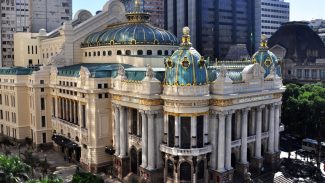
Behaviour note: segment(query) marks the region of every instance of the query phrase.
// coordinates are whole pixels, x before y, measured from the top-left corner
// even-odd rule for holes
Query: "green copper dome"
[[[281,76],[281,68],[280,63],[278,60],[278,59],[275,54],[271,52],[267,46],[267,38],[264,36],[263,36],[259,50],[252,56],[252,59],[253,63],[259,63],[265,70],[265,77],[267,77],[270,73],[273,68],[274,68],[275,72],[278,76]]]
[[[116,45],[114,44],[121,45],[174,45],[178,44],[177,37],[173,34],[165,30],[155,27],[148,23],[150,18],[150,14],[142,12],[140,10],[138,1],[135,1],[135,11],[130,13],[126,14],[128,21],[127,23],[120,24],[107,27],[105,30],[98,32],[93,33],[88,36],[84,41],[81,46],[84,47],[102,46],[109,45]]]
[[[206,66],[206,62],[203,57],[201,57],[200,53],[195,50],[190,43],[189,28],[185,27],[183,30],[183,34],[182,43],[178,50],[175,51],[172,56],[165,60],[165,65],[166,69],[165,76],[165,84],[170,85],[178,85],[182,86],[197,85],[204,85],[208,83],[208,75]]]

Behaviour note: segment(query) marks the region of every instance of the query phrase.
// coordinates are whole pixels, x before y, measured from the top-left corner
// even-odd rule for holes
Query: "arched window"
[[[175,177],[173,176],[174,174],[174,166],[172,161],[171,160],[167,160],[167,177],[171,178]]]
[[[77,135],[75,138],[75,139],[78,143],[79,141],[79,139]]]
[[[143,50],[138,50],[137,53],[137,55],[143,55]]]
[[[112,54],[112,51],[108,51],[107,54],[109,56],[113,55]]]
[[[152,55],[152,50],[147,50],[147,55]]]
[[[157,55],[162,55],[162,50],[158,50],[157,53]]]
[[[158,44],[158,40],[154,40],[154,44],[157,45]]]
[[[96,56],[96,52],[94,50],[93,55],[94,56]]]
[[[87,52],[85,52],[85,57],[87,57]]]
[[[103,56],[106,56],[106,51],[103,51]]]
[[[117,55],[122,55],[122,51],[120,50],[118,50],[117,53]]]
[[[165,50],[164,53],[164,55],[169,55],[169,51],[167,50]]]
[[[112,39],[110,42],[110,45],[114,45],[115,43],[114,39],[113,41]]]
[[[197,176],[198,180],[200,180],[204,179],[204,169],[205,171],[204,165],[204,161],[202,160],[198,163],[197,168]]]
[[[181,162],[180,169],[180,180],[183,181],[191,181],[191,174],[192,176],[191,168],[191,164],[187,162],[183,162],[182,164]]]
[[[88,56],[91,57],[91,52],[90,53],[89,51]]]
[[[136,40],[132,40],[131,42],[133,46],[134,45],[136,44]]]
[[[125,54],[127,55],[131,55],[131,51],[130,50],[126,50]]]
[[[100,51],[98,51],[97,54],[97,56],[100,56]]]
[[[68,134],[68,138],[71,138],[71,134],[69,132]]]
[[[61,129],[61,134],[63,134],[63,129]]]

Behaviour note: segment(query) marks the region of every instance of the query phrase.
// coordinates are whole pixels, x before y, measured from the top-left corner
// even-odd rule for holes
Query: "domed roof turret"
[[[206,65],[206,62],[199,52],[193,48],[190,39],[190,29],[187,27],[183,27],[183,33],[182,42],[178,50],[175,51],[172,56],[168,58],[165,61],[166,72],[165,73],[165,85],[178,85],[182,86],[197,85],[203,85],[208,84],[208,77]]]
[[[277,75],[281,76],[281,67],[279,62],[278,59],[275,54],[272,53],[269,49],[267,45],[267,37],[264,35],[262,35],[262,37],[260,47],[258,51],[252,56],[252,59],[253,63],[257,63],[261,65],[265,70],[265,77],[269,75],[270,74],[273,67],[275,68],[275,71]]]
[[[126,14],[126,18],[127,18],[129,22],[116,25],[113,25],[108,27],[102,31],[93,33],[86,38],[82,44],[83,47],[87,47],[111,45],[177,45],[178,41],[176,36],[168,31],[152,26],[149,22],[150,14],[141,11],[140,9],[138,0],[135,0],[135,7],[134,11]]]

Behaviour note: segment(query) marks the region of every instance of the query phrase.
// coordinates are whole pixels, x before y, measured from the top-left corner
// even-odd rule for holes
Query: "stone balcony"
[[[169,147],[163,144],[161,146],[160,144],[160,149],[162,152],[176,156],[197,156],[206,154],[212,152],[212,146],[210,145],[208,145],[202,148],[184,149],[177,148],[173,147]]]

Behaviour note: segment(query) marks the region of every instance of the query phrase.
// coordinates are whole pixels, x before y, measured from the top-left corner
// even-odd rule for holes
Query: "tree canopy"
[[[283,96],[282,115],[282,121],[285,125],[285,129],[291,133],[298,135],[303,138],[316,138],[320,134],[325,134],[324,119],[325,121],[325,86],[320,83],[318,84],[308,84],[301,86],[294,84],[290,84],[286,85],[287,89]]]

